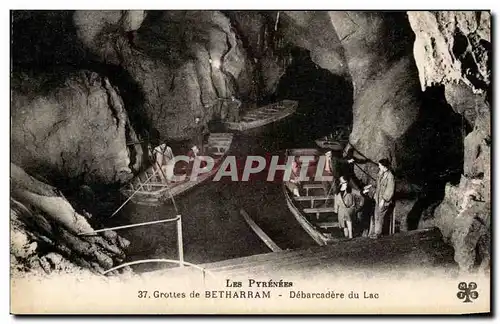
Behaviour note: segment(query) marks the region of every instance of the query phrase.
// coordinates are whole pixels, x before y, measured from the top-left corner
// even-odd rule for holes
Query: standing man
[[[156,171],[159,177],[162,182],[167,182],[167,175],[165,171],[164,167],[169,164],[170,160],[172,160],[174,156],[171,148],[164,143],[158,146],[153,150],[154,158],[153,167]]]
[[[335,195],[334,204],[334,210],[337,214],[339,223],[339,227],[343,229],[345,237],[349,238],[353,238],[353,231],[352,224],[354,216],[356,212],[356,208],[355,199],[352,193],[347,181],[344,177],[340,177],[340,192]]]
[[[363,188],[361,195],[363,199],[363,206],[358,214],[358,223],[360,232],[362,237],[368,237],[370,233],[372,219],[375,208],[375,204],[373,199],[369,193],[372,185],[368,185]]]
[[[374,217],[370,225],[370,238],[377,238],[381,236],[385,219],[389,212],[393,204],[393,198],[395,190],[395,181],[394,176],[390,170],[390,163],[386,158],[380,160],[378,164],[379,170],[374,198],[375,200],[375,210]]]
[[[231,96],[230,102],[226,103],[228,107],[229,112],[228,113],[228,118],[230,122],[239,122],[240,120],[239,112],[240,112],[241,101],[235,98],[235,96]]]
[[[200,154],[204,154],[204,139],[206,131],[206,129],[205,125],[201,123],[201,118],[199,117],[195,117],[194,133],[192,141],[197,148],[200,153]]]
[[[300,165],[298,159],[298,157],[295,157],[292,163],[292,171],[290,179],[290,181],[286,183],[288,187],[296,197],[300,197],[300,189],[301,185],[299,175],[300,177]]]

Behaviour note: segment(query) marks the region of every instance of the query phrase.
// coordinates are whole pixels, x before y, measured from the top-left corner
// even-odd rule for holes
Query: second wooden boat
[[[293,174],[289,181],[283,181],[283,190],[288,207],[298,222],[317,244],[321,245],[325,245],[331,242],[339,240],[338,233],[338,219],[334,209],[334,193],[331,189],[331,183],[325,182],[320,182],[312,180],[308,181],[303,181],[298,184],[294,180]],[[313,156],[319,159],[319,157],[322,153],[316,149],[304,148],[306,149],[297,149],[287,150],[286,157],[292,156],[296,157],[303,156]],[[317,161],[310,164],[310,173],[315,174],[317,165]],[[294,195],[294,188],[299,190],[300,196]],[[324,171],[323,175],[331,175],[328,171]]]
[[[343,127],[339,126],[339,127],[335,128],[333,132],[327,136],[322,137],[315,140],[315,142],[320,148],[327,149],[335,151],[342,151],[348,143],[349,139],[349,131]]]
[[[293,100],[283,100],[278,102],[255,109],[249,111],[244,114],[239,122],[225,122],[224,125],[228,130],[239,131],[245,131],[264,126],[283,119],[289,116],[295,112],[298,106],[298,102]]]
[[[224,158],[230,149],[233,138],[233,133],[211,133],[205,145],[205,151],[202,155],[213,157],[215,163],[213,168],[208,172],[200,174],[193,182],[186,173],[186,178],[181,181],[176,181],[166,182],[162,180],[156,169],[151,166],[137,176],[120,190],[122,194],[136,204],[147,205],[158,205],[170,201],[171,197],[177,196],[212,178],[218,170]],[[178,171],[174,170],[174,175],[181,175],[185,170]]]

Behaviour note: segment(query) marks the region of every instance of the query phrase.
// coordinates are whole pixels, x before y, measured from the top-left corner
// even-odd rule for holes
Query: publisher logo
[[[463,303],[470,303],[475,299],[477,299],[479,295],[477,291],[476,292],[477,286],[478,285],[474,282],[469,282],[468,286],[466,282],[460,282],[458,285],[459,292],[457,294],[458,299],[464,299]]]

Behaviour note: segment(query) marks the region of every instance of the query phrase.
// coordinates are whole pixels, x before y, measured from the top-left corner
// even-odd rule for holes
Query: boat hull
[[[282,185],[283,194],[284,194],[287,205],[290,211],[294,216],[297,221],[305,231],[317,244],[321,246],[326,245],[331,242],[339,241],[340,240],[328,236],[321,232],[319,228],[309,221],[304,213],[302,212],[300,207],[294,202],[293,193],[289,189],[286,181]],[[291,156],[316,156],[321,154],[320,150],[313,148],[300,148],[298,149],[292,149],[287,151],[286,157]]]
[[[283,190],[285,197],[287,205],[291,213],[293,214],[297,221],[305,231],[318,245],[322,246],[326,245],[333,240],[327,237],[322,233],[318,230],[317,230],[315,226],[311,224],[295,205],[291,196],[291,194],[287,188],[286,184],[283,184]]]
[[[217,147],[223,150],[220,154],[220,156],[216,158],[214,167],[208,172],[198,175],[197,179],[193,181],[187,176],[185,181],[170,183],[170,184],[150,182],[145,182],[138,186],[142,188],[129,188],[125,187],[120,190],[122,194],[135,204],[151,206],[157,206],[166,203],[171,202],[171,198],[182,195],[197,186],[210,180],[218,171],[232,144],[233,134],[229,133],[222,133],[218,134],[211,134],[208,144],[207,142],[208,149]],[[160,188],[156,190],[151,190],[152,186]],[[211,143],[210,139],[214,140]],[[143,191],[139,189],[144,188]]]
[[[329,140],[320,139],[316,139],[315,142],[318,147],[335,151],[343,151],[347,143],[346,142]]]
[[[295,112],[298,105],[298,101],[288,100],[283,100],[282,102],[269,105],[253,110],[244,115],[240,122],[225,122],[224,125],[229,130],[243,132],[264,126],[281,120],[289,116]]]

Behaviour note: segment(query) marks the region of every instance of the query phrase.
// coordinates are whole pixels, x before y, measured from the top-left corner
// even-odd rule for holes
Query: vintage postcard
[[[490,11],[434,11],[138,10],[11,10],[10,249],[11,314],[491,314],[491,162],[492,48]]]

